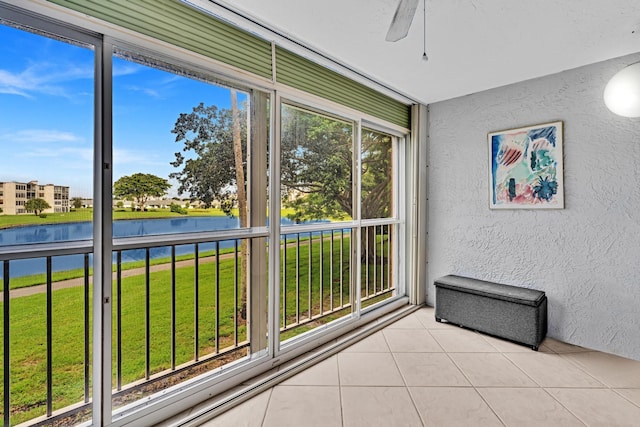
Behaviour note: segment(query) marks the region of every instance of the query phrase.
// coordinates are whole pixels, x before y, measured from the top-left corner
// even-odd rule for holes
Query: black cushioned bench
[[[526,345],[537,351],[540,344],[547,334],[547,299],[544,292],[536,290],[501,284],[453,275],[449,275],[439,278],[434,282],[436,289],[435,317],[438,322],[442,320],[455,324]]]

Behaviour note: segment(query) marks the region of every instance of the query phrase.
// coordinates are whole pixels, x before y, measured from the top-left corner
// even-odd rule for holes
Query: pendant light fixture
[[[614,75],[605,87],[604,96],[605,103],[609,110],[618,115],[631,118],[640,117],[640,62],[628,66]]]

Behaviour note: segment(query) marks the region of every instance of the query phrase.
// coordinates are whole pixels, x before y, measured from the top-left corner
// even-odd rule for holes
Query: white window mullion
[[[269,228],[270,232],[269,253],[269,303],[268,318],[269,340],[268,347],[270,356],[275,358],[280,349],[280,330],[279,326],[280,298],[280,272],[281,266],[280,261],[280,224],[281,208],[280,187],[281,181],[280,177],[281,169],[280,165],[281,153],[280,147],[281,131],[281,115],[282,101],[280,96],[276,91],[271,98],[270,130],[271,129],[269,165],[270,176],[269,181]]]
[[[408,146],[407,137],[394,137],[394,179],[396,183],[393,190],[397,192],[393,198],[393,216],[401,221],[394,228],[395,232],[392,235],[393,257],[397,264],[398,268],[392,268],[393,275],[392,279],[397,287],[397,294],[408,295],[407,283],[408,273],[411,263],[411,259],[407,255],[409,252],[412,239],[406,238],[400,240],[399,236],[409,236],[408,230],[411,220],[408,216],[409,209],[412,199],[410,195],[412,169],[408,161],[410,158],[408,154],[410,150]]]
[[[362,259],[362,247],[361,243],[362,239],[361,202],[361,184],[362,172],[361,168],[362,124],[362,120],[358,120],[354,125],[353,159],[354,183],[353,200],[352,204],[354,208],[352,209],[353,219],[357,224],[352,242],[355,248],[354,255],[352,262],[355,266],[355,274],[352,280],[353,285],[351,294],[355,297],[354,303],[356,319],[361,316],[361,284],[362,264],[360,260]]]
[[[96,90],[95,105],[96,111],[94,165],[94,244],[93,345],[93,425],[105,426],[111,423],[112,407],[111,403],[112,329],[112,127],[112,59],[113,45],[106,40],[100,45],[96,45]]]
[[[266,227],[266,215],[268,208],[267,193],[264,186],[264,178],[268,172],[266,160],[268,151],[267,145],[269,138],[267,132],[268,127],[267,118],[267,102],[269,95],[259,91],[253,91],[251,96],[249,122],[247,129],[247,162],[248,166],[247,183],[249,227]],[[267,254],[268,246],[266,238],[253,238],[249,246],[247,293],[248,297],[247,306],[248,330],[252,356],[263,352],[268,346],[267,338],[268,334],[268,291],[263,284],[268,281]]]

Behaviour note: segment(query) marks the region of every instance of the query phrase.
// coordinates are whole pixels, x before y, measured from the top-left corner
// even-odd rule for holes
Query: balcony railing
[[[392,232],[395,222],[361,227],[358,232],[356,228],[345,228],[339,224],[316,226],[290,226],[283,230],[280,243],[281,262],[280,287],[281,302],[280,311],[280,321],[281,341],[343,316],[349,315],[355,312],[355,296],[352,284],[357,283],[356,258],[360,256],[359,270],[360,280],[360,305],[364,308],[393,296],[396,290],[391,272],[393,263]]]
[[[267,230],[259,229],[115,239],[113,247],[112,316],[112,367],[113,407],[117,408],[167,387],[247,356],[250,351],[250,334],[246,316],[247,247],[268,237]],[[2,390],[2,415],[5,426],[27,422],[36,425],[72,424],[91,418],[93,287],[91,241],[0,247],[0,265],[2,269]],[[281,340],[285,340],[341,317],[355,313],[354,283],[359,283],[360,305],[365,307],[394,295],[392,233],[396,224],[388,223],[355,228],[326,224],[306,229],[295,226],[283,228],[280,243],[280,322]],[[37,286],[14,289],[26,280],[12,277],[12,264],[25,261],[44,264],[44,280]],[[56,266],[70,257],[81,260],[81,267],[63,281]]]

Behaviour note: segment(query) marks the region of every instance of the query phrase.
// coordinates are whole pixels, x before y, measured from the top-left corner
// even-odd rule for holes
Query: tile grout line
[[[538,385],[538,388],[548,395],[556,402],[573,416],[581,423],[586,426],[587,424],[584,423],[583,420],[574,413],[557,399],[545,388],[529,375],[512,360],[508,355],[509,354],[513,354],[509,352],[505,352],[498,349],[499,353],[503,355],[509,362],[522,372],[537,385]],[[557,352],[551,348],[547,347],[552,353],[559,356],[560,357],[562,357],[560,353]],[[491,405],[485,400],[485,401],[491,408]],[[591,377],[593,376],[589,375],[587,375]]]
[[[267,401],[261,423],[261,427],[265,427],[264,426],[266,419],[267,412],[269,407],[273,392],[274,388],[275,387],[271,387],[268,391],[269,391],[269,395]]]
[[[418,409],[414,398],[407,384],[405,377],[402,372],[400,368],[396,359],[395,352],[391,351],[390,346],[384,333],[385,327],[382,331],[385,342],[389,348],[392,358],[400,376],[404,384],[404,388],[409,397],[414,408],[423,427],[427,425],[426,421]],[[418,320],[419,323],[424,327],[424,325]],[[416,330],[421,330],[419,329],[413,329]]]
[[[479,396],[482,400],[496,417],[499,421],[501,423],[506,427],[507,425],[506,421],[501,417],[485,398],[479,390],[472,384],[472,386],[474,390]]]
[[[342,351],[335,354],[336,366],[338,381],[338,387],[340,407],[341,427],[345,427],[344,413],[342,393],[342,388],[340,370],[339,354],[343,352]]]
[[[619,389],[611,389],[614,393],[621,397],[633,405],[639,408],[640,408],[640,403],[637,403],[633,401],[618,391],[626,388],[621,388]],[[637,388],[631,388],[631,390],[640,390]]]
[[[583,352],[557,353],[562,359],[568,362],[598,382],[604,385],[607,389],[613,390],[613,386],[606,381],[597,377],[587,370],[587,368],[576,361],[569,357],[571,354],[582,353],[599,353],[595,351],[585,351]]]
[[[445,351],[443,347],[444,354],[445,353],[449,359],[453,364],[462,374],[468,382],[474,391],[487,406],[491,412],[495,415],[499,422],[504,426],[506,426],[506,423],[495,410],[486,400],[464,371],[455,361],[451,356],[449,352]],[[435,336],[434,337],[430,330],[428,331],[435,341],[440,345]],[[501,353],[497,348],[495,349]]]
[[[426,421],[418,410],[416,401],[407,383],[407,379],[399,366],[397,355],[406,353],[413,354],[419,353],[430,354],[436,354],[440,352],[422,352],[402,351],[396,352],[392,351],[385,333],[386,330],[409,330],[418,331],[427,330],[428,334],[436,343],[447,357],[469,383],[471,387],[455,387],[459,388],[472,388],[476,392],[503,426],[508,426],[507,422],[503,420],[478,389],[498,389],[502,388],[527,389],[531,390],[540,389],[569,414],[582,425],[589,425],[567,407],[549,391],[553,389],[568,390],[612,390],[616,396],[636,407],[640,407],[640,405],[631,400],[607,382],[600,380],[571,358],[571,354],[599,353],[595,351],[561,352],[545,346],[549,355],[555,355],[568,362],[588,377],[599,383],[601,387],[565,387],[563,381],[560,387],[545,387],[541,385],[511,358],[520,352],[515,351],[504,351],[487,340],[484,334],[472,331],[497,351],[493,352],[447,352],[434,335],[433,330],[445,330],[449,328],[429,328],[417,315],[415,317],[421,327],[409,328],[391,328],[392,324],[379,330],[388,352],[391,353],[392,359],[404,385],[392,386],[379,385],[381,386],[361,385],[351,386],[345,385],[345,387],[404,388],[408,394],[415,410],[423,427],[427,425]],[[535,384],[535,387],[502,386],[476,386],[472,383],[467,375],[453,359],[451,353],[501,354],[509,363],[515,367]],[[336,368],[338,372],[338,385],[341,422],[341,427],[348,427],[344,418],[344,409],[342,393],[342,387],[340,371],[339,354],[345,351],[344,349],[335,355],[336,363]],[[272,386],[264,412],[261,426],[265,426],[266,417],[274,387]],[[620,387],[619,389],[640,390],[640,387]],[[428,388],[449,387],[445,385],[439,386],[427,386]],[[368,354],[372,352],[352,352],[355,353]],[[373,352],[375,353],[387,353],[386,352]],[[530,354],[525,352],[521,354]]]
[[[483,340],[496,349],[498,354],[500,354],[534,383],[537,385],[537,388],[542,390],[561,406],[565,409],[581,423],[586,425],[579,417],[557,399],[521,368],[510,358],[508,356],[509,352],[505,352],[492,345],[488,340],[484,339],[484,335],[480,333],[478,334]],[[448,352],[446,352],[447,356],[451,359],[454,364],[462,373],[469,382],[473,388],[492,411],[506,427],[506,423],[499,415],[490,404],[478,390],[478,387],[473,384],[463,371],[450,356]],[[595,378],[590,373],[584,372],[589,376],[595,379],[596,381],[601,382],[601,381]],[[561,354],[552,349],[547,347],[553,353],[561,356]],[[498,387],[485,387],[488,388],[500,388]],[[581,371],[585,372],[582,368]],[[535,389],[536,387],[530,388]]]
[[[565,361],[593,380],[602,385],[597,387],[563,386],[552,386],[547,388],[578,389],[611,389],[613,388],[601,380],[597,378],[587,371],[564,357],[562,353],[553,353],[556,355],[562,360]],[[517,366],[516,362],[511,359],[508,355],[511,354],[519,354],[517,353],[506,352],[505,355],[513,364]],[[540,384],[538,385],[542,388],[546,387]],[[533,381],[537,383],[532,377],[530,377]]]
[[[572,415],[580,422],[584,425],[587,426],[589,425],[584,421],[575,413],[569,408],[556,398],[553,394],[549,392],[546,388],[542,387],[542,390],[548,395],[556,402],[562,407],[566,410]]]

